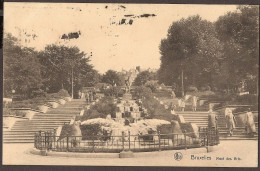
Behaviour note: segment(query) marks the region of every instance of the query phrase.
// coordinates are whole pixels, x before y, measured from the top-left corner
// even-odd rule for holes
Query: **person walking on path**
[[[232,110],[228,109],[226,112],[225,116],[226,120],[226,122],[228,130],[229,135],[232,136],[233,134],[233,132],[235,128],[235,118],[232,112]]]
[[[256,132],[255,124],[254,119],[253,113],[252,113],[250,108],[249,107],[247,114],[246,112],[245,121],[245,128],[247,133],[250,137],[254,137],[254,135]]]

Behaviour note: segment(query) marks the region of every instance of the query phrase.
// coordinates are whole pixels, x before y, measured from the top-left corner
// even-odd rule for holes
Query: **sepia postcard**
[[[100,3],[60,3],[4,2],[3,59],[3,120],[2,159],[3,165],[50,165],[91,166],[158,166],[181,167],[258,167],[258,117],[259,23],[259,5],[158,4]]]

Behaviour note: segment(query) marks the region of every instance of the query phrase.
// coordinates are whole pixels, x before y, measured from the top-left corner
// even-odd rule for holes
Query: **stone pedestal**
[[[40,150],[40,155],[45,156],[47,156],[47,150]]]
[[[126,93],[123,95],[123,99],[126,100],[131,100],[132,99],[132,95],[130,93]]]
[[[123,151],[119,153],[119,158],[133,158],[134,156],[133,152],[131,151]]]
[[[207,152],[207,153],[211,152],[216,151],[217,147],[218,146],[206,146]]]

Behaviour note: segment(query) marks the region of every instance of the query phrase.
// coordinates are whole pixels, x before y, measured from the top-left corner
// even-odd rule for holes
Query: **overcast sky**
[[[68,4],[49,3],[4,3],[4,31],[11,33],[15,36],[22,39],[29,38],[30,42],[23,45],[34,47],[38,50],[42,50],[47,44],[54,44],[70,46],[78,46],[80,50],[86,53],[92,52],[91,62],[100,73],[103,73],[109,69],[117,70],[134,68],[136,66],[140,66],[144,69],[149,68],[159,68],[160,64],[160,58],[159,47],[161,39],[166,37],[167,31],[172,22],[189,16],[198,14],[204,19],[214,22],[218,17],[236,9],[235,5],[169,5],[163,4],[159,5],[133,4],[76,4],[72,3]],[[61,39],[61,35],[80,31],[81,35],[76,39],[65,40]],[[153,14],[157,16],[141,17],[142,14]],[[119,24],[120,19],[126,19],[126,24]],[[123,15],[134,15],[129,18]],[[131,18],[133,23],[129,24]],[[33,38],[34,33],[37,37]]]

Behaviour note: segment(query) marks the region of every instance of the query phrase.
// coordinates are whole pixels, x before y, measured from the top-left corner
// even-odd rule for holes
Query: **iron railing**
[[[172,134],[162,134],[161,135],[159,131],[158,134],[136,135],[131,135],[131,133],[125,134],[123,131],[121,136],[83,136],[67,136],[63,138],[56,136],[54,131],[48,131],[44,132],[40,131],[35,134],[35,138],[34,143],[35,148],[41,150],[47,150],[65,152],[65,151],[72,152],[113,152],[130,151],[138,152],[153,151],[168,150],[181,149],[196,148],[215,145],[219,144],[218,132],[214,129],[200,128],[199,130],[199,134],[197,137],[194,133]]]

